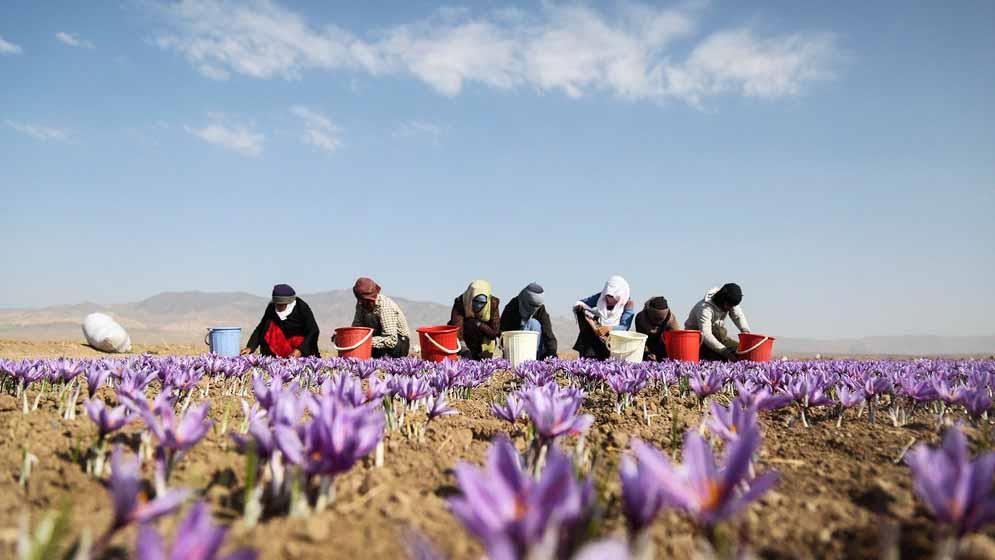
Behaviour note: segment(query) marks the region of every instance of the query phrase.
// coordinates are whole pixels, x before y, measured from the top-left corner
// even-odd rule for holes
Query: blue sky
[[[709,286],[740,282],[754,329],[776,335],[832,337],[892,334],[991,334],[995,299],[988,295],[995,272],[995,64],[995,3],[798,2],[580,3],[274,2],[40,2],[13,0],[0,6],[0,236],[0,306],[21,307],[88,301],[129,302],[166,290],[246,291],[263,295],[276,282],[289,282],[302,292],[348,287],[357,275],[374,276],[389,294],[446,303],[476,277],[490,279],[505,300],[531,280],[545,284],[552,313],[565,316],[572,301],[595,292],[613,272],[629,278],[636,300],[664,294],[682,317]]]

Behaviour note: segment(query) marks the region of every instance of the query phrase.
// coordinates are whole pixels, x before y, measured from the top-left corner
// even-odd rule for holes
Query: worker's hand
[[[596,329],[597,334],[601,337],[606,337],[611,332],[612,328],[609,326],[597,326]]]
[[[302,354],[300,350],[298,349],[296,349],[292,352],[291,357],[296,358],[298,358],[302,357]]]
[[[254,351],[253,350],[247,347],[243,348],[242,348],[240,352],[240,355],[245,355],[250,354]]]
[[[330,338],[330,341],[334,344],[336,339],[336,335],[334,334],[332,334]]]
[[[722,353],[726,360],[732,362],[736,362],[738,358],[736,351],[731,348],[726,348]]]
[[[651,353],[647,353],[645,357],[646,357],[646,361],[658,361],[655,355]]]

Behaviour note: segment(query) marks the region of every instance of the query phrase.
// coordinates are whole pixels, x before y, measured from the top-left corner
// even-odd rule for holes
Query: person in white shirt
[[[695,305],[685,323],[685,328],[689,330],[700,330],[702,335],[701,359],[715,361],[736,361],[738,342],[728,336],[725,326],[726,316],[730,316],[740,332],[749,333],[750,329],[745,313],[739,306],[743,298],[741,287],[734,283],[728,283],[719,288],[713,288],[706,293],[704,298]]]

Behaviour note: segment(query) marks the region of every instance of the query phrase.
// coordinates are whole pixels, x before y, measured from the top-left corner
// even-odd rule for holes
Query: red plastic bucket
[[[369,359],[372,357],[372,339],[373,329],[365,327],[343,327],[335,329],[335,347],[339,357],[344,358]]]
[[[676,330],[674,331],[664,331],[664,342],[667,350],[667,354],[670,359],[688,362],[699,362],[701,339],[701,332],[697,330]]]
[[[459,328],[450,326],[431,326],[418,328],[422,359],[433,362],[440,362],[446,360],[457,360],[461,347],[458,337]]]
[[[763,362],[770,361],[772,353],[775,337],[751,333],[740,333],[737,354],[740,360],[745,360],[759,362]]]

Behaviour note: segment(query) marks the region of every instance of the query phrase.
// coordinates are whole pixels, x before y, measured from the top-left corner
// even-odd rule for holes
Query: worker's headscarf
[[[727,283],[720,288],[712,297],[712,301],[717,304],[720,308],[726,305],[734,307],[739,305],[742,301],[743,295],[741,288],[738,284],[732,283]]]
[[[277,304],[292,304],[296,299],[296,292],[292,287],[286,284],[278,284],[273,287],[272,294],[272,303]]]
[[[617,274],[608,279],[597,301],[596,308],[598,312],[600,325],[613,327],[620,324],[622,315],[630,298],[630,289],[629,285],[625,279]],[[613,309],[608,309],[606,298],[609,294],[616,299],[616,304]]]
[[[360,277],[357,280],[353,288],[353,293],[357,299],[375,300],[382,288],[373,280],[367,277]]]
[[[643,311],[649,325],[656,328],[669,318],[670,312],[667,300],[663,297],[654,297],[646,302]]]
[[[518,294],[518,305],[520,314],[523,321],[526,321],[534,316],[535,314],[544,303],[544,289],[536,283],[531,283]]]
[[[475,317],[479,320],[485,322],[490,320],[491,307],[490,303],[491,293],[491,285],[486,280],[473,280],[461,297],[464,308],[465,317]],[[475,310],[474,301],[476,300],[479,311]],[[480,306],[481,300],[483,303],[482,309]]]

